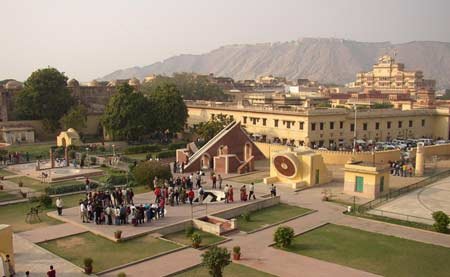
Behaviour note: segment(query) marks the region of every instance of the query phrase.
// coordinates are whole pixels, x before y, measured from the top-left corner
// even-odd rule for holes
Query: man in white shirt
[[[226,203],[230,202],[228,200],[229,196],[228,198],[229,191],[229,187],[227,183],[224,188],[225,199],[225,203]]]
[[[254,192],[255,187],[254,189],[254,183],[252,182],[249,188],[249,201],[253,195],[253,199],[257,200],[256,199]]]
[[[63,201],[59,196],[56,200],[56,204],[58,215],[61,216],[62,214],[63,205]]]

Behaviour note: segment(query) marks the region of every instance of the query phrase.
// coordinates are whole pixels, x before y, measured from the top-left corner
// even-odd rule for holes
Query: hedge
[[[155,158],[159,158],[159,159],[175,157],[176,155],[176,150],[164,150],[166,151],[162,151],[158,153],[155,153]]]
[[[66,185],[52,186],[45,188],[45,190],[46,194],[51,195],[62,194],[74,192],[84,191],[86,186],[84,183],[78,183],[76,184],[70,185]],[[97,188],[99,186],[97,183],[91,182],[90,184],[90,188],[93,189]]]
[[[176,142],[178,143],[173,143],[169,144],[168,149],[171,150],[176,150],[181,148],[185,148],[187,144],[186,142]]]
[[[161,146],[153,144],[148,144],[150,145],[145,145],[133,146],[129,147],[124,150],[124,154],[135,154],[151,152],[157,152],[161,151]]]

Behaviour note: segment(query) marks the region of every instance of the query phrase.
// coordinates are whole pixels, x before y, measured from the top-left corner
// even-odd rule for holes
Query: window
[[[320,130],[323,130],[324,126],[324,123],[322,122],[320,122]]]
[[[411,120],[409,120],[409,127],[413,127],[413,121]]]
[[[334,128],[334,122],[330,122],[330,129],[333,130]]]
[[[289,129],[291,125],[291,122],[290,121],[286,121],[286,127]]]
[[[402,121],[398,121],[398,128],[402,128]]]
[[[263,118],[263,123],[262,121],[263,126],[266,126],[267,120],[266,118]]]
[[[311,123],[311,130],[314,131],[315,131],[316,127],[316,123]]]
[[[247,118],[245,115],[243,118],[243,123],[246,124],[247,122]]]
[[[363,130],[366,131],[367,129],[367,123],[363,123]]]
[[[387,128],[390,129],[391,127],[391,123],[389,120],[387,123]]]
[[[344,123],[345,122],[341,121],[339,123],[339,128],[342,129],[343,129]]]
[[[377,122],[375,124],[375,129],[378,130],[380,126],[380,124],[381,123]]]
[[[380,181],[380,192],[383,192],[384,190],[384,176],[381,176]]]
[[[299,129],[302,130],[304,129],[304,122],[302,121],[300,122],[299,123]]]
[[[233,121],[234,121],[234,116],[232,115],[230,115],[230,120]]]
[[[278,127],[278,121],[280,120],[275,119],[274,122],[274,127]]]
[[[211,119],[215,120],[213,119],[215,119],[215,114],[213,112],[211,115]]]
[[[355,192],[363,192],[364,188],[364,177],[360,176],[356,176],[355,185]]]
[[[424,127],[425,125],[425,119],[422,119],[421,122],[421,126]]]
[[[355,130],[355,126],[354,123],[351,123],[350,126],[350,131],[354,131]]]

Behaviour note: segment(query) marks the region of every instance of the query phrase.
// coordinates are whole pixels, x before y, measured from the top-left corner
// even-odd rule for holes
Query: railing
[[[363,213],[393,199],[417,189],[423,187],[447,177],[450,176],[450,169],[445,171],[441,172],[434,175],[418,182],[401,188],[396,190],[391,191],[381,197],[363,204],[358,207],[358,212]]]
[[[394,212],[377,209],[374,209],[370,210],[369,214],[374,215],[396,219],[397,219],[409,222],[415,222],[424,223],[430,225],[434,223],[433,219],[421,217],[410,215]]]

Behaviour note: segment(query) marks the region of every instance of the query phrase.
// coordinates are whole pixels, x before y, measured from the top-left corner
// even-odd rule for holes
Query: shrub
[[[290,246],[293,238],[294,236],[294,232],[293,228],[286,226],[281,226],[279,227],[278,227],[274,234],[274,240],[277,246],[285,248],[286,247]]]
[[[161,159],[175,157],[176,155],[176,150],[164,150],[166,151],[162,151],[155,154],[155,158],[157,158]]]
[[[124,174],[118,174],[114,173],[108,175],[105,181],[106,184],[110,186],[114,186],[125,185],[127,182],[127,176]]]
[[[448,226],[450,222],[449,216],[447,214],[442,211],[435,211],[437,212],[433,212],[432,216],[435,221],[435,222],[433,225],[437,232],[446,233],[448,232]]]
[[[251,218],[250,213],[246,212],[245,212],[241,215],[243,219],[245,222],[250,222],[251,220]]]
[[[190,225],[185,228],[185,233],[186,237],[192,237],[193,233],[194,233],[194,229],[192,225],[191,227]]]
[[[169,165],[164,165],[156,161],[144,161],[146,162],[141,162],[133,169],[132,174],[134,178],[138,185],[150,185],[151,189],[154,189],[153,185],[153,181],[155,176],[160,180],[169,179],[172,175]]]
[[[40,204],[47,208],[50,208],[52,205],[52,198],[47,194],[46,194],[39,196],[39,198],[38,199]]]
[[[45,189],[46,194],[53,195],[68,193],[82,191],[86,190],[85,189],[85,184],[83,183],[78,183],[74,184],[68,185],[50,186],[46,188]],[[98,187],[98,184],[94,182],[91,182],[90,185],[91,188],[94,189]]]
[[[200,234],[198,233],[194,233],[191,235],[191,239],[194,246],[195,245],[199,246],[201,244],[202,240],[202,238]]]
[[[158,145],[152,144],[148,144],[150,145],[145,145],[133,146],[129,147],[124,150],[124,154],[137,154],[151,152],[157,152],[161,151],[161,147]]]
[[[116,276],[119,277],[126,277],[127,276],[126,273],[122,272],[121,272]]]
[[[72,159],[72,160],[76,158],[76,151],[72,150],[71,149],[68,153],[69,158]]]
[[[209,272],[211,276],[216,277],[222,277],[223,275],[223,269],[228,265],[231,263],[230,256],[230,254],[226,248],[219,247],[215,246],[212,247],[200,256],[202,256],[202,264],[209,269]]]
[[[95,165],[97,161],[97,158],[95,156],[91,156],[90,159],[90,163],[93,165]]]
[[[175,142],[177,143],[173,143],[169,144],[168,149],[171,150],[176,150],[181,148],[185,148],[187,143],[185,142]]]
[[[93,261],[93,259],[88,257],[89,258],[84,258],[83,262],[85,267],[92,267]]]

